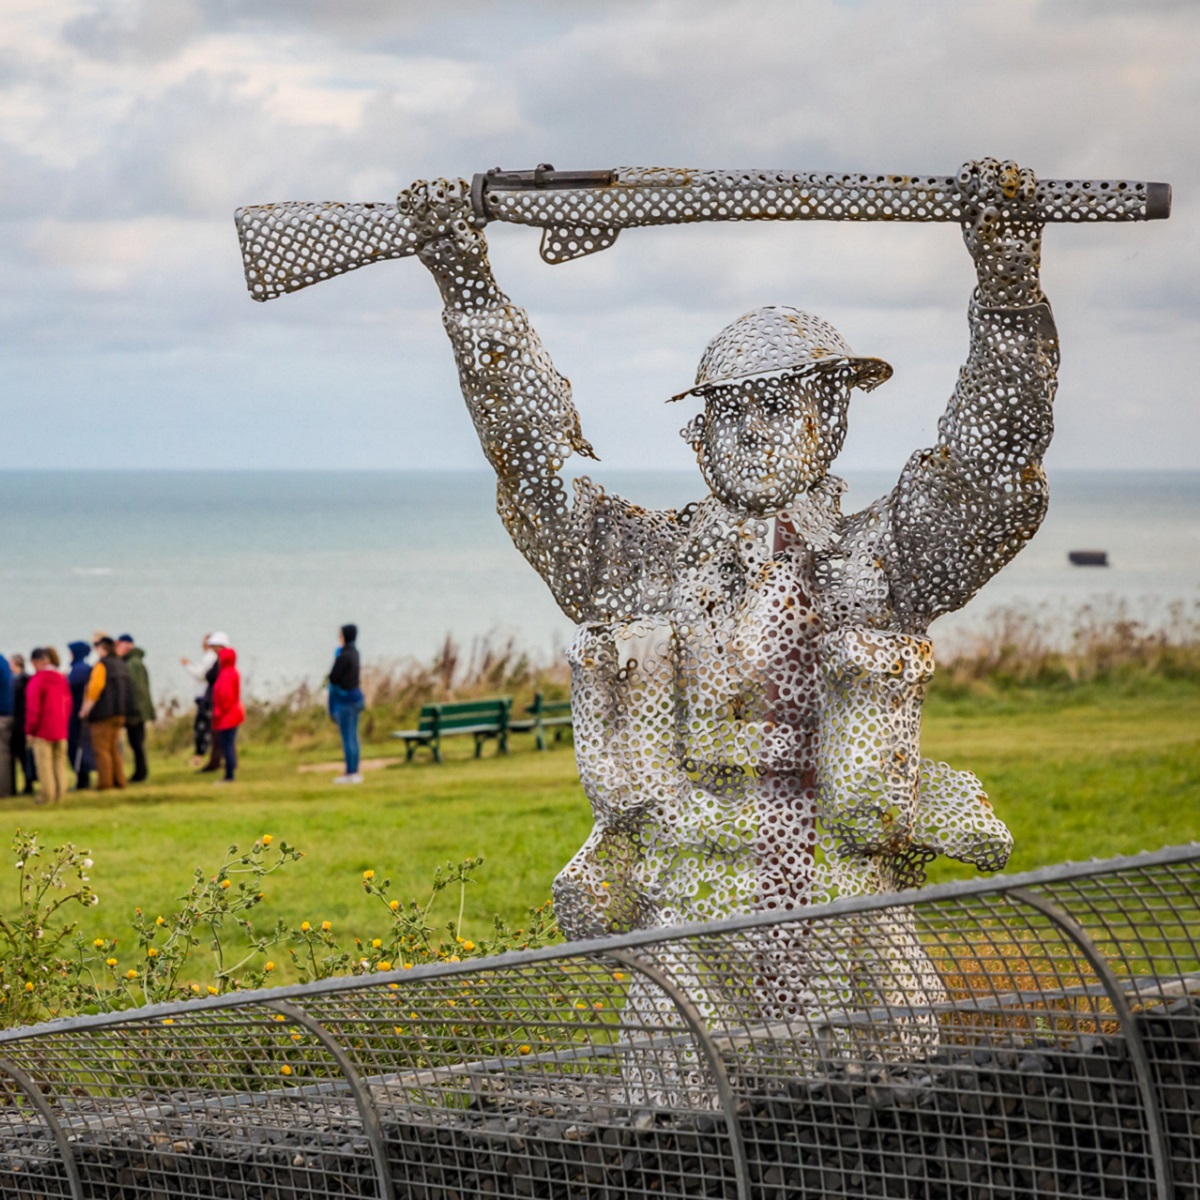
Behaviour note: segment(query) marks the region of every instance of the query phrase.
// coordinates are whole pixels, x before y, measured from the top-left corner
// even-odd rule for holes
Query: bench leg
[[[546,748],[545,729],[540,723],[535,726],[536,749],[543,752]]]
[[[413,740],[407,740],[405,745],[406,753],[406,762],[411,764],[416,748],[419,743]]]
[[[505,730],[498,735],[498,752],[505,755],[508,755],[508,750],[507,731]]]
[[[433,760],[440,765],[442,761],[440,750],[440,735],[431,740],[430,744],[433,755]]]
[[[475,752],[474,757],[477,759],[481,758],[482,754],[483,738],[486,735],[477,734],[474,735],[475,747]]]

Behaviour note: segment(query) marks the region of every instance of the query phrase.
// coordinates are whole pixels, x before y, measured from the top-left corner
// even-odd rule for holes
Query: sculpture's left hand
[[[957,179],[963,199],[962,224],[964,240],[977,268],[981,302],[991,307],[1022,307],[1039,303],[1043,299],[1038,279],[1043,221],[1035,203],[1036,178],[1033,172],[1012,162],[987,158],[963,164]]]

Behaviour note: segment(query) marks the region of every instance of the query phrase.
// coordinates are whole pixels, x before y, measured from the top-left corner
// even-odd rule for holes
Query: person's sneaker
[[[355,772],[347,777],[347,782],[354,784],[359,784],[363,782],[363,774]]]
[[[215,785],[221,785],[232,784],[236,781],[233,779],[227,778],[223,778],[213,781]]]

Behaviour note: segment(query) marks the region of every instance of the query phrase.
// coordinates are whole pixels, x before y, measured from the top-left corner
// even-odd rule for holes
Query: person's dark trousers
[[[19,767],[24,779],[23,785],[19,790],[21,794],[29,795],[33,794],[36,775],[31,752],[23,732],[20,737],[14,737],[12,747],[12,759],[14,767]],[[16,775],[14,769],[14,791],[18,790],[16,786]]]
[[[76,775],[76,790],[84,790],[90,788],[91,767],[87,766],[93,759],[90,728],[87,723],[82,723],[78,735],[78,741],[70,764]]]
[[[195,757],[200,758],[208,754],[212,740],[212,717],[208,702],[205,697],[198,697],[195,702],[196,706],[196,712],[193,723],[194,745]]]
[[[11,734],[13,723],[12,715],[0,716],[0,797],[12,796],[15,790],[15,781],[14,764],[11,757]]]
[[[129,746],[134,758],[134,771],[129,778],[129,782],[142,782],[148,777],[148,768],[145,749],[146,726],[144,721],[127,721],[125,728]]]
[[[216,735],[220,757],[224,762],[224,778],[231,782],[234,778],[238,762],[236,744],[236,738],[239,727],[218,731]]]
[[[345,773],[350,776],[359,772],[360,748],[358,726],[359,712],[356,707],[346,705],[335,710],[335,719],[338,726],[342,742],[345,762]]]
[[[212,772],[221,769],[223,759],[222,738],[219,732],[211,730],[212,712],[211,698],[206,698],[204,703],[206,707],[206,716],[210,731],[210,755],[208,763],[199,770],[203,772]]]

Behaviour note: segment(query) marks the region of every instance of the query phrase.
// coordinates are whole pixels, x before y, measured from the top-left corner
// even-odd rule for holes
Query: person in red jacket
[[[30,654],[35,673],[26,685],[25,732],[33,752],[39,789],[37,801],[41,803],[58,801],[68,789],[67,739],[72,706],[71,692],[66,678],[55,668],[54,660],[58,657],[46,648],[37,648]]]
[[[236,739],[238,727],[245,721],[245,710],[240,698],[240,674],[236,667],[237,658],[236,651],[230,647],[223,647],[218,652],[219,672],[213,687],[213,730],[219,741],[225,768],[224,777],[220,782],[229,783],[234,780],[237,764]]]

